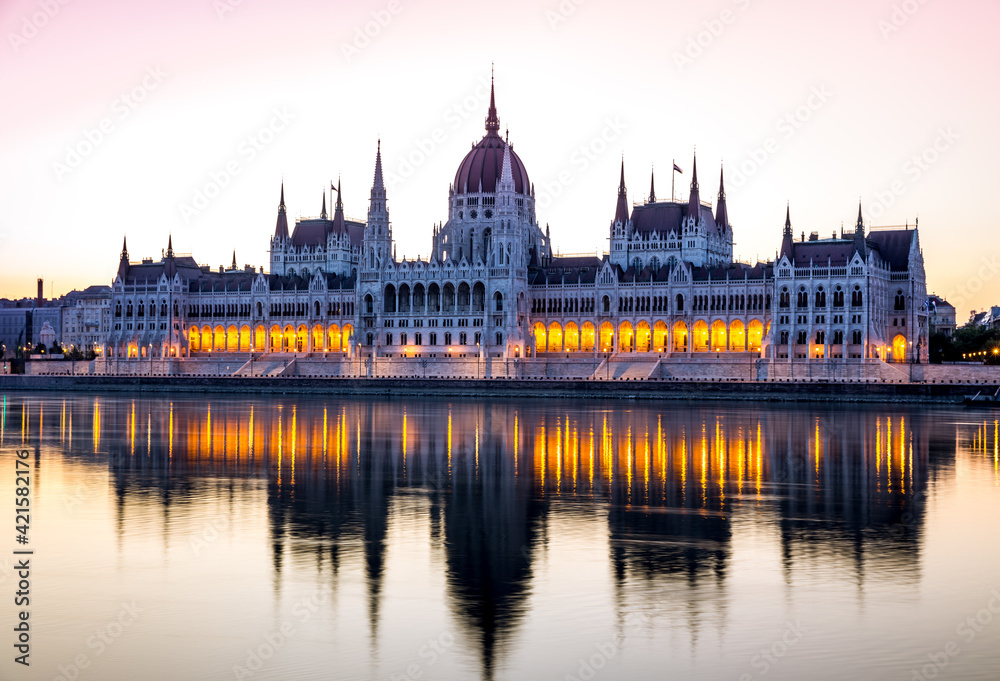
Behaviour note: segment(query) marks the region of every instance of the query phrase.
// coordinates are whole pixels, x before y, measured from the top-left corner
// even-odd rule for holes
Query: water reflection
[[[980,417],[949,432],[908,409],[824,409],[555,403],[407,401],[363,402],[346,400],[104,397],[54,399],[7,395],[0,420],[0,445],[56,446],[68,458],[109,468],[120,536],[136,503],[155,508],[163,519],[164,545],[174,509],[194,512],[200,502],[197,481],[257,480],[264,484],[274,597],[280,597],[286,571],[309,568],[336,585],[344,561],[363,565],[368,642],[374,656],[379,646],[390,527],[402,510],[426,518],[429,540],[442,559],[448,605],[463,644],[474,656],[482,678],[491,679],[502,666],[529,608],[534,574],[545,552],[554,513],[572,514],[576,504],[606,509],[608,559],[618,617],[638,609],[659,608],[682,621],[694,643],[702,626],[725,630],[733,546],[741,520],[776,529],[786,583],[832,570],[855,581],[861,594],[873,580],[915,586],[919,581],[928,485],[962,448],[998,470],[1000,433],[997,421]],[[234,492],[230,504],[244,503]]]

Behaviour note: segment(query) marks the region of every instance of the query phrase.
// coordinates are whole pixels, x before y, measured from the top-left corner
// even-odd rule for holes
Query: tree
[[[19,332],[15,346],[15,359],[22,359],[23,357],[22,340],[23,342],[23,331]]]

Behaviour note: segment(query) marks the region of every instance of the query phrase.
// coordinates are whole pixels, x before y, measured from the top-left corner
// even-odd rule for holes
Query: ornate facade
[[[644,353],[700,359],[740,356],[778,361],[870,359],[926,362],[928,312],[923,262],[916,227],[866,230],[860,210],[854,233],[794,239],[788,210],[777,261],[748,264],[733,260],[733,235],[721,173],[715,205],[702,201],[695,162],[687,201],[658,201],[652,183],[648,201],[629,206],[623,163],[615,213],[609,227],[610,251],[602,256],[555,256],[547,230],[540,229],[535,212],[535,193],[525,166],[507,139],[503,138],[492,91],[485,135],[464,158],[449,189],[448,220],[433,227],[428,259],[396,260],[379,144],[366,222],[346,219],[338,187],[332,218],[327,214],[325,197],[319,218],[300,219],[289,232],[283,185],[270,250],[270,273],[236,265],[212,270],[174,252],[170,240],[161,260],[131,263],[125,246],[112,288],[112,326],[106,349],[108,357],[196,357],[216,353],[318,353],[328,357],[556,357],[578,353]]]

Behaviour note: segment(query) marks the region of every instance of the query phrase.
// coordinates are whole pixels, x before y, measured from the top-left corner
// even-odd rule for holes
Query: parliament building
[[[332,362],[361,358],[549,358],[650,356],[706,362],[736,357],[777,363],[870,361],[922,363],[927,361],[927,295],[917,227],[866,229],[860,209],[854,230],[796,237],[787,208],[777,260],[750,264],[733,261],[733,234],[721,172],[714,202],[703,200],[695,159],[687,201],[658,200],[652,181],[647,201],[633,205],[628,200],[623,163],[613,215],[609,190],[609,251],[602,256],[559,256],[536,216],[535,191],[523,162],[501,131],[492,91],[483,137],[461,161],[448,190],[448,220],[434,226],[427,258],[396,259],[379,144],[366,222],[347,220],[339,191],[330,216],[324,198],[320,216],[288,223],[283,185],[270,247],[270,271],[233,265],[213,270],[174,252],[171,239],[162,258],[131,262],[125,244],[112,286],[112,318],[103,356],[118,360],[257,356],[307,357]]]

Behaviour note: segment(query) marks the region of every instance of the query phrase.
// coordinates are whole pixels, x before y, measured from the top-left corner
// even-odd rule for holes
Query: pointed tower
[[[341,183],[339,177],[336,189],[337,197],[334,209],[333,222],[331,230],[334,234],[341,234],[346,231],[346,227],[343,204],[341,196]]]
[[[373,183],[370,194],[370,202],[367,222],[364,234],[363,255],[363,268],[378,270],[391,259],[392,255],[391,245],[392,239],[386,200],[386,191],[384,183],[381,157],[380,140],[377,145],[377,150]],[[338,210],[342,211],[338,189]]]
[[[720,168],[720,180],[716,211],[716,223],[719,227],[720,231],[728,234],[729,230],[728,214],[726,202],[726,196],[724,186],[724,171]]]
[[[651,169],[651,179],[650,192],[649,196],[648,203],[656,203],[655,186],[655,175],[654,170]]]
[[[628,210],[627,195],[624,176],[624,159],[622,162],[615,217],[611,224],[610,233],[611,252],[610,256],[613,263],[627,269],[630,231],[630,223]]]
[[[284,240],[289,238],[288,226],[284,194],[283,182],[282,181],[279,207],[274,238]]]
[[[326,195],[324,191],[322,199],[322,204],[320,216],[321,219],[327,219],[327,212],[325,196]]]
[[[490,240],[489,251],[483,255],[485,260],[490,266],[500,266],[509,265],[512,260],[519,263],[520,246],[522,239],[519,238],[521,232],[512,167],[510,145],[504,142],[504,152],[501,167],[501,174],[497,184],[496,205],[497,220]]]
[[[786,218],[783,231],[783,235],[779,257],[787,257],[790,262],[793,262],[793,241],[792,226],[790,218],[790,204],[786,204]]]
[[[282,182],[275,232],[270,244],[270,270],[273,275],[285,275],[286,250],[290,251],[292,247],[289,235],[284,193],[284,187]]]
[[[233,252],[231,265],[231,269],[235,271],[237,268],[237,263],[236,259],[235,250]]]
[[[620,181],[614,222],[624,225],[628,220],[628,209],[626,189],[624,174],[624,162],[622,159]]]
[[[854,251],[860,254],[863,261],[867,261],[867,244],[865,236],[865,229],[863,219],[861,203],[859,199],[859,205],[858,216],[855,229],[854,240]]]
[[[168,279],[172,279],[176,273],[177,270],[176,265],[175,256],[172,245],[172,234],[168,236],[168,243],[164,258],[164,274]]]
[[[699,185],[697,177],[696,155],[693,161],[692,179],[690,189],[687,218],[697,224],[700,220],[700,198]]]
[[[485,125],[487,134],[491,134],[498,135],[499,128],[500,126],[495,103],[494,86],[494,79],[491,71],[491,84],[490,105]]]
[[[129,265],[129,255],[127,249],[127,237],[123,237],[123,245],[120,257],[120,261],[118,271],[118,275],[124,279],[128,271]]]

